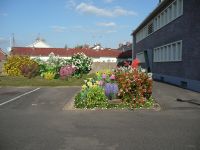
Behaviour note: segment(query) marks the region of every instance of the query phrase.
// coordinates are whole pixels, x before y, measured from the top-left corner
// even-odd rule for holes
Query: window
[[[174,20],[177,16],[177,6],[176,2],[177,1],[173,2],[172,6],[173,10],[173,18]]]
[[[138,53],[137,52],[136,57],[139,61],[141,63],[145,63],[144,52],[140,52],[142,53]]]
[[[149,24],[148,27],[148,35],[152,33],[153,33],[153,22]]]
[[[177,18],[183,14],[183,0],[175,0],[160,13],[155,17],[144,27],[139,31],[136,34],[136,43],[142,40],[152,33],[156,31],[164,26]]]
[[[155,48],[154,49],[154,62],[163,62],[178,61],[182,61],[182,41],[177,41],[166,45]]]
[[[160,14],[158,17],[158,30],[160,27]]]

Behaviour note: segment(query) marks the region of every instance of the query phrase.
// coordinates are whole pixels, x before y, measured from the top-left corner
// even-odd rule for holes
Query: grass
[[[67,80],[55,79],[51,80],[47,80],[43,78],[38,76],[34,78],[29,79],[25,77],[20,77],[4,76],[0,76],[0,86],[81,86],[84,82],[85,79],[94,77],[94,74],[89,74],[91,75],[83,75],[82,78],[76,79],[78,78],[72,77]]]

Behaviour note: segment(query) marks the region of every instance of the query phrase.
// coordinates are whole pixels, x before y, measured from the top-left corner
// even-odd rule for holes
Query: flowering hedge
[[[77,53],[79,54],[75,54],[71,59],[66,59],[60,58],[52,54],[49,55],[49,59],[46,61],[40,60],[42,59],[36,58],[35,60],[39,65],[39,71],[41,76],[43,77],[48,74],[49,75],[51,71],[51,74],[54,74],[54,78],[68,79],[68,78],[72,76],[81,77],[82,74],[86,74],[87,73],[91,70],[92,60],[92,59],[88,57],[83,53]],[[48,78],[44,77],[46,78],[44,79],[50,79]],[[46,73],[47,72],[49,73]]]
[[[60,70],[61,67],[66,65],[69,64],[69,61],[58,57],[58,56],[53,55],[55,54],[50,54],[48,59],[46,61],[39,59],[41,58],[37,58],[33,59],[39,64],[39,70],[40,76],[45,77],[45,75],[50,74],[52,74],[52,77],[54,73],[54,78],[59,78],[59,74]],[[48,79],[50,78],[45,78]]]

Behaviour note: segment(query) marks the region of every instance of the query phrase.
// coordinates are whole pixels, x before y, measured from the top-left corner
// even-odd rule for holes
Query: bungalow
[[[75,54],[79,53],[83,53],[87,56],[93,58],[93,62],[117,62],[117,58],[121,52],[122,51],[116,50],[110,50],[106,49],[99,51],[87,48],[70,48],[72,49],[64,48],[44,48],[26,47],[13,47],[10,53],[12,55],[31,56],[29,57],[34,58],[38,57],[44,60],[47,60],[49,55],[49,54],[53,53],[53,54],[62,58],[68,59]]]
[[[153,78],[159,80],[173,84],[196,91],[200,92],[200,17],[200,0],[162,0],[158,5],[144,20],[132,33],[133,41],[133,57],[136,58],[137,57],[140,61],[142,66],[153,73]]]

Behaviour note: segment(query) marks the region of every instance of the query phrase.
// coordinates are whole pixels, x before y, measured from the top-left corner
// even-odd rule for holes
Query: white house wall
[[[109,57],[102,57],[98,58],[93,58],[93,62],[117,62],[117,58]]]
[[[117,62],[117,58],[111,57],[102,57],[98,58],[92,58],[93,62]],[[49,57],[47,56],[31,56],[31,58],[40,58],[40,59],[45,61],[48,60]],[[65,59],[69,59],[72,57],[58,57],[61,58]]]

